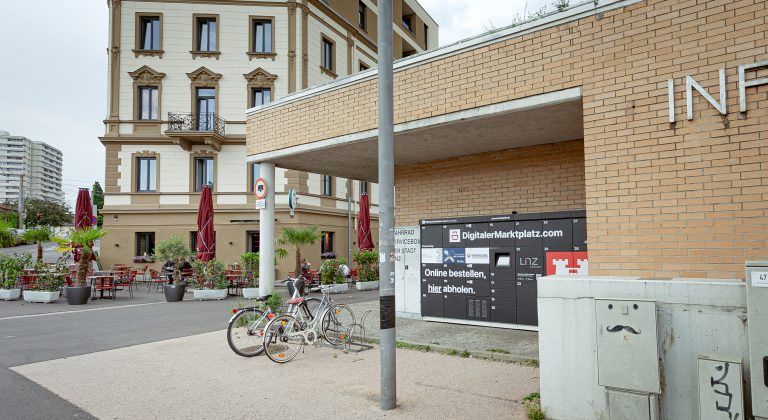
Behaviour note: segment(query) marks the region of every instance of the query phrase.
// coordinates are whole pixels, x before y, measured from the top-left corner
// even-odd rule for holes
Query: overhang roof
[[[583,114],[580,88],[574,88],[448,114],[395,125],[395,162],[398,166],[513,148],[583,139]],[[377,129],[278,150],[249,157],[249,161],[269,161],[280,167],[376,182],[378,177]]]

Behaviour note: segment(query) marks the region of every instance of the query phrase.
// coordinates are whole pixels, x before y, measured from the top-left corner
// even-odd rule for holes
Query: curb
[[[518,355],[500,353],[484,351],[476,351],[474,352],[470,352],[470,358],[490,360],[530,365],[534,364],[531,362],[535,360],[535,367],[538,367],[539,357],[526,357]],[[428,346],[431,352],[448,355],[448,351],[463,351],[461,350],[445,346],[421,343],[398,341],[399,342],[415,346]],[[365,342],[370,343],[380,344],[379,338],[366,338]],[[404,349],[406,350],[419,351],[414,349]],[[457,357],[461,358],[459,355],[450,355]]]

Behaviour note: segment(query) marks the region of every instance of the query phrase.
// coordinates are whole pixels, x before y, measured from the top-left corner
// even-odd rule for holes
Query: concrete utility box
[[[744,419],[742,380],[742,370],[741,359],[724,357],[713,355],[698,355],[698,366],[699,420],[725,420]]]
[[[747,285],[747,299],[749,350],[749,356],[751,376],[751,392],[752,412],[756,419],[768,419],[768,261],[754,261],[746,263],[745,278]]]
[[[658,358],[658,343],[656,329],[656,306],[654,301],[595,299],[595,310],[599,384],[606,387],[658,394],[660,389]]]

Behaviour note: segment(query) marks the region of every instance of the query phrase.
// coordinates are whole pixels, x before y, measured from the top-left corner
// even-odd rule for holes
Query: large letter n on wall
[[[720,104],[707,92],[703,88],[703,87],[690,76],[686,76],[686,90],[687,120],[693,120],[692,89],[695,89],[714,107],[723,115],[727,115],[726,86],[726,82],[725,69],[720,69],[719,72],[720,96]]]

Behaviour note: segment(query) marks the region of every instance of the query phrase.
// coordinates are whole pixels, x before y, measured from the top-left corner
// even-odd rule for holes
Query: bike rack
[[[357,353],[367,350],[373,349],[373,346],[366,343],[366,330],[364,325],[365,319],[372,311],[368,310],[363,313],[358,323],[356,322],[349,327],[348,331],[348,335],[350,339],[344,346],[345,350],[351,351]],[[359,329],[360,334],[359,335],[360,341],[355,343],[354,338],[354,333],[356,329]],[[352,346],[358,347],[356,349],[352,349]]]

